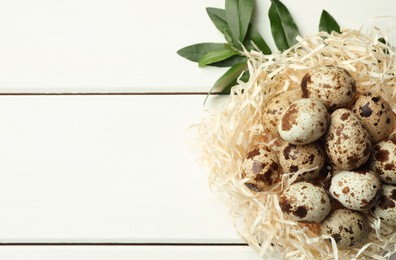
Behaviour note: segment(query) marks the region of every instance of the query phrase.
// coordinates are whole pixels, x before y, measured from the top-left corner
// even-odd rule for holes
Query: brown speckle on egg
[[[352,110],[354,113],[360,120],[369,133],[373,143],[379,142],[389,136],[393,129],[393,124],[394,118],[393,113],[388,103],[379,95],[368,92],[363,94],[359,96],[352,107]]]
[[[369,106],[369,103],[368,103],[364,104],[365,105],[359,107],[359,111],[358,115],[360,115],[362,117],[370,117],[372,115],[373,111]]]
[[[373,211],[374,215],[380,218],[382,222],[392,226],[396,226],[396,186],[390,185],[383,185],[383,189],[382,190],[380,199]]]
[[[321,229],[321,235],[330,235],[335,241],[337,245],[344,249],[355,247],[360,245],[367,240],[369,233],[369,226],[368,222],[365,217],[361,214],[357,212],[351,210],[345,209],[336,209],[322,222]]]
[[[296,104],[293,104],[289,106],[289,107],[283,115],[281,120],[282,120],[281,128],[283,131],[287,131],[291,130],[293,125],[297,124],[297,123],[296,119],[299,112],[298,108]]]
[[[331,207],[330,199],[325,190],[322,186],[317,185],[307,182],[303,181],[301,182],[295,183],[290,186],[285,190],[284,190],[279,199],[279,204],[282,211],[291,219],[296,221],[311,222],[319,222],[323,220],[327,215],[330,211]]]
[[[279,149],[278,155],[279,163],[284,174],[285,173],[294,173],[300,170],[308,170],[317,167],[317,169],[305,172],[300,175],[296,180],[310,180],[314,179],[318,177],[325,162],[325,157],[323,149],[318,145],[320,144],[313,143],[305,145],[296,145],[288,143],[284,143]]]
[[[248,188],[254,191],[258,192],[270,189],[279,179],[279,175],[280,169],[276,153],[269,148],[264,146],[256,146],[250,150],[247,154],[245,159],[242,165],[241,174],[242,178],[250,178],[245,184]]]
[[[356,84],[354,79],[347,70],[336,66],[322,66],[314,69],[306,74],[301,81],[301,89],[305,98],[309,97],[321,100],[329,109],[333,110],[341,107],[345,107],[351,103],[356,92]]]
[[[368,170],[361,170],[359,171],[342,171],[334,173],[332,176],[331,182],[329,190],[330,194],[335,198],[345,207],[349,209],[356,210],[366,210],[374,206],[378,200],[381,188],[381,182],[377,175],[373,172]]]
[[[325,148],[330,161],[334,169],[342,169],[349,170],[356,169],[365,163],[369,159],[372,146],[368,131],[363,126],[357,117],[350,110],[344,109],[338,109],[331,114],[330,124],[327,132],[325,135]]]
[[[301,99],[292,103],[283,113],[278,123],[278,131],[281,138],[285,141],[294,144],[299,145],[311,143],[319,139],[323,135],[327,128],[328,122],[328,114],[327,109],[320,101],[312,99]]]
[[[260,149],[261,148],[257,147],[255,148],[248,153],[246,158],[249,159],[251,159],[258,155],[260,155]]]
[[[265,130],[269,133],[274,136],[278,136],[278,132],[277,127],[279,119],[286,108],[290,106],[291,103],[301,98],[302,98],[302,93],[300,89],[295,89],[293,90],[285,91],[278,94],[273,97],[266,105],[263,110],[263,123]]]
[[[386,139],[376,144],[373,149],[373,154],[370,160],[370,168],[377,173],[383,182],[391,184],[396,184],[396,146],[395,142],[389,139]]]

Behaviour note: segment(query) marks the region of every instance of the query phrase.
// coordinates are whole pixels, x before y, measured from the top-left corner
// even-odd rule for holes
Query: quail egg
[[[305,172],[301,174],[297,180],[310,180],[314,179],[318,177],[323,166],[325,162],[325,155],[323,150],[317,143],[313,143],[304,145],[296,145],[288,143],[284,143],[280,148],[278,154],[279,163],[282,169],[283,173],[294,173],[298,171],[303,169],[307,170],[316,167],[318,169]]]
[[[396,226],[396,186],[388,185],[383,185],[380,199],[378,203],[375,207],[373,211],[374,215],[375,215],[381,219],[381,221],[387,224],[392,226]]]
[[[256,146],[247,153],[247,155],[242,164],[241,171],[242,178],[250,178],[245,184],[248,188],[254,191],[258,192],[270,189],[278,180],[280,175],[280,168],[278,163],[278,159],[275,152],[269,148],[264,146]]]
[[[330,199],[323,187],[309,182],[302,181],[292,184],[285,190],[283,192],[280,197],[279,202],[282,211],[291,219],[295,221],[312,222],[320,222],[327,216],[331,209],[331,204]]]
[[[356,169],[365,163],[369,159],[372,146],[369,134],[367,130],[363,126],[359,119],[354,115],[352,111],[345,109],[338,109],[331,114],[330,125],[325,136],[325,148],[330,161],[332,165],[335,169],[351,170]]]
[[[371,208],[375,205],[378,200],[381,188],[381,182],[377,175],[373,171],[367,170],[357,170],[353,171],[341,171],[336,173],[332,175],[329,191],[332,197],[339,201],[343,206],[349,209],[361,211],[362,210],[366,210]]]
[[[300,89],[295,89],[293,90],[285,91],[278,94],[273,97],[266,105],[263,111],[263,122],[265,130],[269,132],[272,136],[278,136],[277,124],[284,110],[289,107],[291,103],[297,100],[302,98],[302,93]]]
[[[383,182],[390,184],[396,184],[396,141],[392,139],[387,139],[376,144],[373,149],[373,155],[370,162],[370,168],[376,172]]]
[[[327,109],[320,101],[312,99],[301,99],[292,103],[283,113],[281,118],[278,123],[278,131],[281,138],[287,142],[298,145],[312,143],[321,137],[325,132],[327,128],[329,119]]]
[[[369,226],[368,222],[364,216],[358,212],[346,209],[337,209],[332,211],[328,217],[322,222],[321,227],[321,235],[330,235],[334,239],[338,246],[345,249],[361,245],[361,244],[367,240],[369,233]]]
[[[334,110],[338,108],[345,107],[351,103],[356,92],[356,84],[354,79],[347,70],[336,66],[322,66],[314,69],[306,74],[303,78],[301,84],[301,88],[303,93],[303,97],[308,98],[306,97],[315,98],[321,100],[329,109]]]
[[[360,120],[364,126],[369,132],[373,143],[376,143],[384,139],[389,136],[393,129],[394,118],[393,113],[388,103],[381,96],[367,92],[358,97],[353,106],[352,110],[354,113]]]

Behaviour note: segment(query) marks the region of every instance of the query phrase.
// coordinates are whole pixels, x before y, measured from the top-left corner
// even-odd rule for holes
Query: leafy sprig
[[[277,47],[280,51],[284,51],[292,46],[297,42],[296,38],[299,34],[299,30],[286,6],[278,0],[273,0],[268,13],[270,21],[271,26],[271,30],[275,43]]]
[[[183,48],[177,51],[179,55],[191,61],[197,62],[200,67],[210,66],[223,67],[230,67],[215,83],[213,87],[210,89],[209,94],[215,91],[221,94],[229,94],[232,86],[236,85],[238,78],[245,82],[249,79],[249,73],[247,69],[247,59],[243,54],[243,48],[249,51],[254,49],[268,55],[273,53],[264,39],[251,22],[254,11],[254,0],[225,0],[225,9],[206,7],[207,14],[217,28],[223,35],[225,39],[226,43],[217,43],[209,42],[194,44]],[[283,51],[288,49],[296,43],[296,37],[300,34],[297,26],[292,16],[286,6],[280,0],[271,0],[271,5],[268,13],[272,35],[276,45],[279,51]],[[319,31],[325,31],[329,33],[333,31],[340,33],[340,28],[336,21],[327,11],[323,10],[320,18],[319,27]]]

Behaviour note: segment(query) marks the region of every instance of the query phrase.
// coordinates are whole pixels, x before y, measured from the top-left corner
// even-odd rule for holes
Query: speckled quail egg
[[[330,124],[327,132],[325,136],[325,148],[330,161],[332,165],[335,169],[351,170],[356,169],[365,163],[369,159],[372,146],[369,134],[367,130],[363,126],[359,119],[354,115],[352,111],[345,109],[338,109],[331,114]]]
[[[266,105],[263,110],[263,123],[265,130],[269,132],[272,136],[278,136],[277,124],[284,110],[291,105],[291,103],[297,100],[302,98],[302,93],[300,89],[295,89],[293,90],[285,91],[278,94],[273,97]]]
[[[321,100],[329,109],[333,110],[337,108],[345,107],[352,102],[353,99],[356,92],[356,84],[354,79],[347,70],[336,66],[324,66],[313,69],[304,76],[301,83],[301,88],[303,93],[303,97],[308,98],[306,97],[315,98]]]
[[[325,155],[323,149],[317,143],[313,143],[304,145],[296,145],[288,143],[284,143],[280,148],[278,154],[279,163],[284,174],[285,173],[294,173],[300,170],[307,170],[316,167],[318,169],[305,172],[300,175],[296,180],[310,180],[314,179],[318,177],[323,166],[325,162]]]
[[[396,141],[392,139],[388,139],[380,142],[375,145],[373,149],[373,154],[370,161],[370,168],[376,172],[383,182],[390,184],[396,184]]]
[[[393,129],[393,125],[394,119],[393,113],[388,103],[381,96],[367,92],[358,97],[353,106],[352,110],[354,113],[360,120],[364,126],[369,132],[373,143],[376,143],[384,139],[389,136]]]
[[[353,171],[339,171],[332,175],[329,191],[332,197],[339,201],[343,206],[349,209],[363,211],[372,208],[378,200],[382,184],[379,178],[373,171],[367,170],[357,170]]]
[[[329,120],[327,109],[320,101],[312,99],[301,99],[292,103],[284,112],[278,123],[278,131],[281,138],[287,142],[298,145],[312,143],[321,137],[325,132],[327,128]]]
[[[248,153],[242,164],[241,174],[243,178],[249,178],[249,180],[244,184],[250,189],[258,192],[270,189],[278,180],[280,175],[280,168],[278,163],[278,159],[275,152],[269,148],[264,146],[256,146],[248,152]]]
[[[392,226],[396,226],[396,186],[388,185],[383,185],[381,194],[380,199],[378,203],[375,207],[373,211],[374,215],[375,215],[381,219],[381,221],[387,224]]]
[[[330,235],[335,241],[337,245],[344,249],[354,247],[360,245],[367,240],[369,233],[369,225],[367,219],[363,215],[358,212],[346,209],[337,209],[332,211],[328,217],[322,222],[321,227],[321,235]]]
[[[331,204],[330,199],[323,187],[309,182],[302,181],[292,184],[286,189],[283,192],[280,197],[279,202],[282,211],[291,219],[295,221],[312,222],[319,222],[323,220],[329,213],[331,209]]]

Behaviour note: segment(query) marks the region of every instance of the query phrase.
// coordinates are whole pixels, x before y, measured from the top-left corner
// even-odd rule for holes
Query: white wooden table
[[[196,154],[186,145],[185,132],[189,126],[199,121],[206,92],[225,69],[202,69],[176,55],[178,48],[198,42],[216,42],[224,41],[206,15],[205,7],[223,7],[224,0],[183,1],[91,0],[50,1],[0,0],[0,174],[1,178],[0,187],[0,259],[258,259],[255,253],[238,237],[224,204],[212,196],[207,186],[206,171],[196,163]],[[320,13],[323,7],[334,15],[341,25],[357,28],[373,16],[388,15],[395,16],[396,4],[391,0],[377,1],[375,5],[355,0],[348,1],[348,8],[344,8],[345,1],[300,1],[284,0],[304,34],[316,32]],[[273,47],[266,16],[270,1],[257,1],[259,18],[255,21],[269,44]]]

